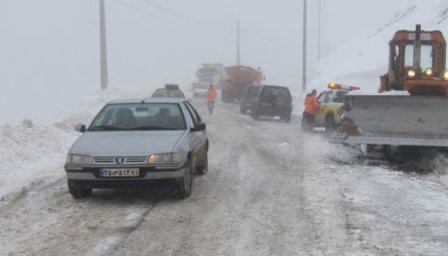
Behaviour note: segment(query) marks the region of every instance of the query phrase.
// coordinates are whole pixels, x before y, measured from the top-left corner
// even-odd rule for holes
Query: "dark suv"
[[[251,109],[252,105],[258,94],[260,87],[260,85],[250,85],[247,90],[245,94],[240,103],[240,112],[241,114],[245,114],[247,111]]]
[[[251,117],[258,121],[259,116],[279,116],[281,120],[288,122],[290,121],[292,109],[292,98],[289,90],[286,86],[265,85],[261,86],[256,98],[252,104],[251,113]]]

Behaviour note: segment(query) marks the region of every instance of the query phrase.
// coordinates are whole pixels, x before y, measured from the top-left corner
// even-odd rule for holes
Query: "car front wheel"
[[[197,171],[199,174],[203,175],[207,173],[208,171],[208,152],[206,151],[204,156],[202,160],[202,163],[198,166]]]
[[[81,199],[89,196],[92,192],[92,188],[85,187],[75,183],[75,182],[68,180],[68,187],[69,191],[73,198],[77,199]]]
[[[193,172],[190,159],[188,159],[185,165],[185,172],[183,177],[176,180],[175,189],[175,193],[180,199],[184,199],[188,198],[191,194],[193,183]]]

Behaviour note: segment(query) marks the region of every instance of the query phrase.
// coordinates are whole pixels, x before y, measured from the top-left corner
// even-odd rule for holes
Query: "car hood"
[[[138,156],[156,153],[172,152],[174,147],[176,144],[186,131],[184,130],[178,130],[174,131],[104,131],[87,132],[80,136],[71,148],[70,153],[75,154],[81,154],[95,156]]]

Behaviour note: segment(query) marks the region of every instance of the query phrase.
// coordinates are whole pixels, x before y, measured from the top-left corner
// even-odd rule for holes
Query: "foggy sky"
[[[241,64],[262,68],[269,83],[300,87],[302,64],[302,1],[292,0],[275,1],[269,0],[228,0],[222,1],[200,0],[106,0],[107,36],[110,86],[144,86],[148,88],[148,94],[155,88],[167,83],[178,83],[185,87],[195,80],[194,72],[201,63],[212,62],[236,65],[236,22],[240,21],[242,29],[241,36]],[[99,90],[99,41],[98,26],[99,0],[0,0],[0,84],[2,91],[0,103],[0,123],[16,122],[28,117],[36,122],[54,120],[59,114],[89,93]],[[389,1],[321,0],[321,53],[323,57],[355,35],[357,31],[378,24],[378,18],[392,15],[391,11],[382,11],[380,3]],[[310,64],[317,61],[317,27],[318,21],[317,0],[308,0],[308,59]]]

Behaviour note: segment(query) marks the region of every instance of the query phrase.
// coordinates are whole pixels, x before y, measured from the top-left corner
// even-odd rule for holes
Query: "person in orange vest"
[[[319,103],[316,94],[318,93],[317,92],[314,88],[310,93],[306,95],[304,105],[305,105],[303,114],[301,124],[303,130],[311,130],[314,128],[315,114],[318,112],[319,108]]]
[[[212,114],[213,112],[214,105],[217,95],[217,88],[212,84],[211,83],[205,94],[205,98],[207,99],[207,105],[209,112],[209,114]]]

